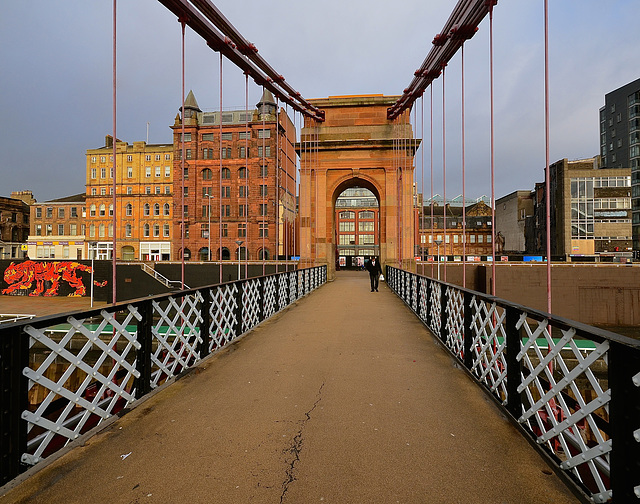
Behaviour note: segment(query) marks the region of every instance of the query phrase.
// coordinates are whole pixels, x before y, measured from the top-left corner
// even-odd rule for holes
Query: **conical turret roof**
[[[201,109],[199,107],[192,90],[190,90],[185,100],[185,109],[188,109],[187,108],[196,110],[201,113]]]

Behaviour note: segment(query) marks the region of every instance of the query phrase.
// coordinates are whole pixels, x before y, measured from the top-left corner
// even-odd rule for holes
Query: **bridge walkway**
[[[383,282],[379,293],[371,293],[366,272],[338,272],[337,278],[202,363],[198,369],[151,396],[132,411],[13,489],[0,502],[63,503],[107,502],[112,503],[373,503],[573,503],[578,501],[513,426],[444,351],[431,334]]]

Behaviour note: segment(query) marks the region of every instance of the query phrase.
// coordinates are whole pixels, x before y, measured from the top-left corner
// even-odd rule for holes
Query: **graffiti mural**
[[[92,273],[92,267],[75,262],[67,261],[43,262],[29,260],[19,263],[11,263],[4,273],[4,281],[10,286],[2,290],[2,294],[10,294],[16,291],[34,289],[28,296],[57,296],[62,281],[66,282],[74,291],[68,296],[77,297],[86,295],[86,288],[78,273],[83,272]],[[103,287],[107,281],[93,283],[98,286]]]

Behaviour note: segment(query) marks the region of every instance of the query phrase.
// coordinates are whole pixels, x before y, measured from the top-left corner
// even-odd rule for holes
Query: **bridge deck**
[[[435,502],[460,503],[569,503],[577,500],[507,420],[445,352],[430,333],[383,283],[379,293],[369,293],[368,277],[363,272],[339,272],[336,279],[205,362],[194,372],[154,395],[80,447],[69,452],[8,493],[0,502],[219,503],[297,503],[320,502],[354,503],[373,502],[396,503]]]

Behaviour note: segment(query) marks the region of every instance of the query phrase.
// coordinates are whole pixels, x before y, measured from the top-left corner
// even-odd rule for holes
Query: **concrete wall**
[[[633,326],[640,325],[640,267],[631,265],[601,264],[552,264],[552,312],[556,315],[592,325]],[[500,264],[496,263],[496,293],[498,297],[547,312],[546,264]],[[492,271],[491,264],[485,263],[481,265],[466,265],[467,287],[485,293],[491,293]],[[462,286],[462,264],[447,265],[447,281]],[[430,275],[430,268],[426,265],[425,274]]]

